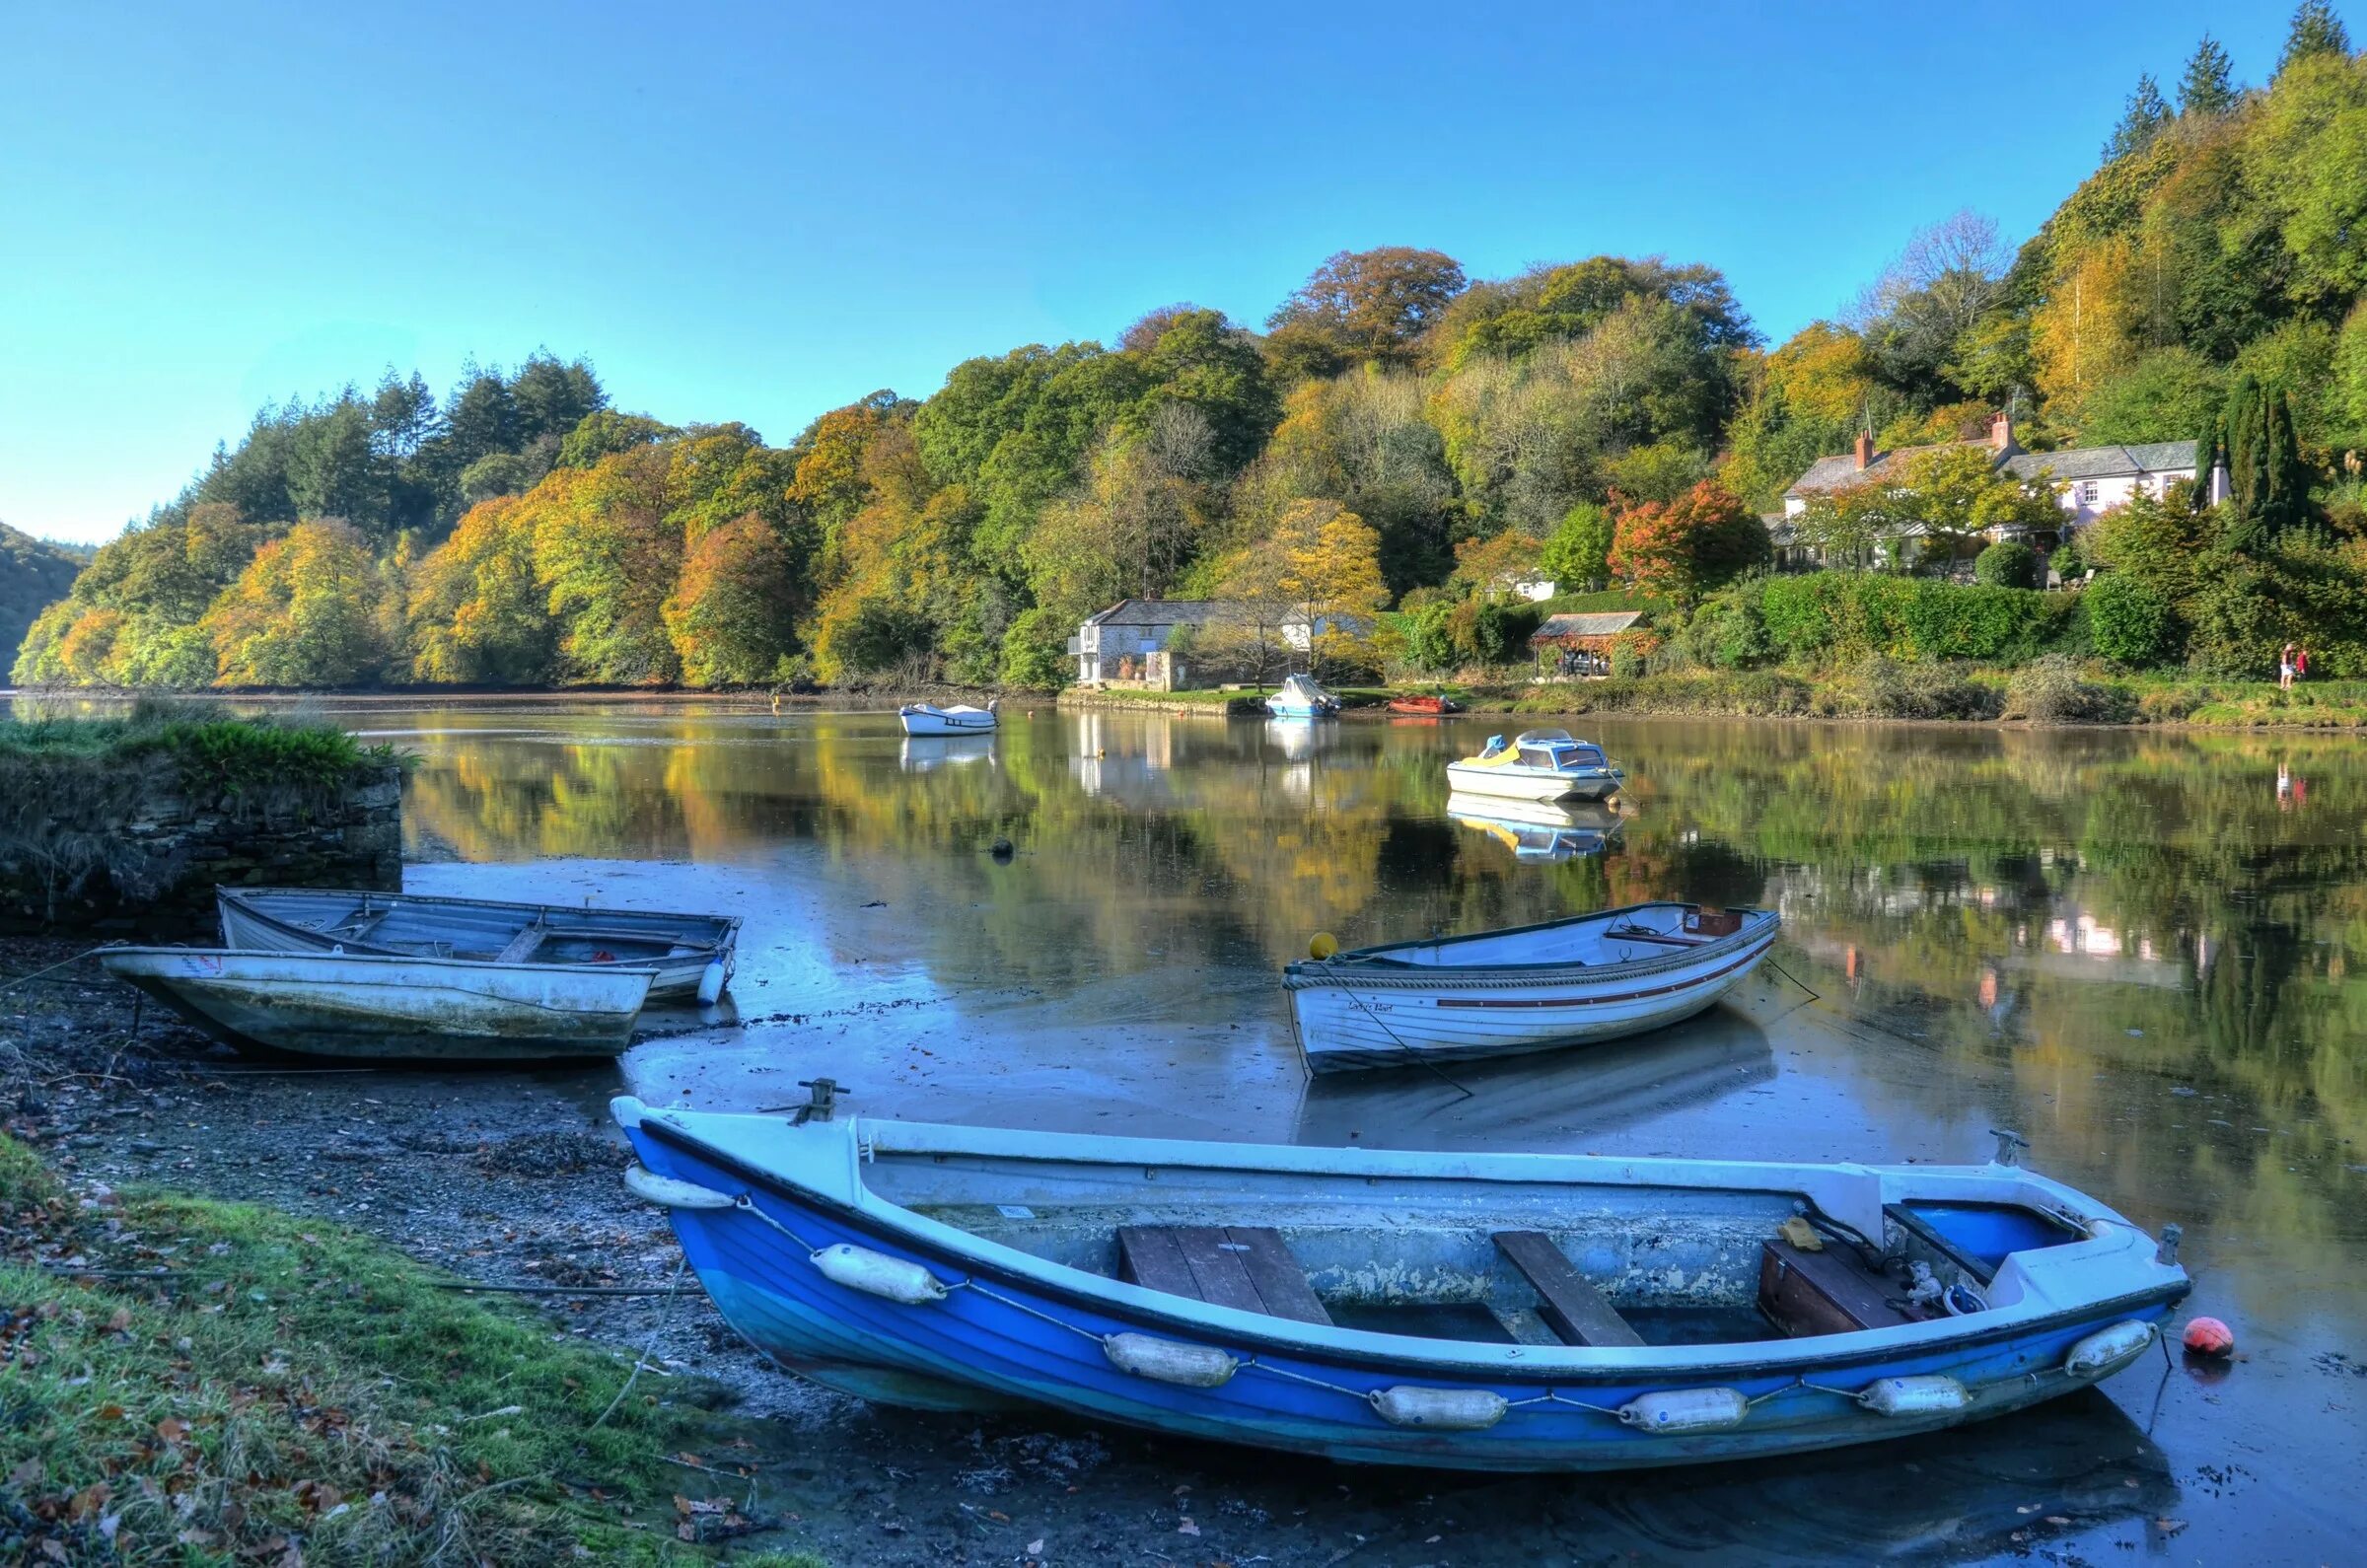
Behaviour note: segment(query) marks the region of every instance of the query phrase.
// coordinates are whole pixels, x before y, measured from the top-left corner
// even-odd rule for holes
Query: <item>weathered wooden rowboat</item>
[[[1781,922],[1774,910],[1706,910],[1695,905],[1662,902],[1631,905],[1533,926],[1370,947],[1289,964],[1283,974],[1296,1034],[1310,1071],[1323,1072],[1510,1054],[1619,1038],[1680,1022],[1713,1005],[1754,970],[1772,947]]]
[[[2189,1284],[2174,1253],[2096,1201],[2016,1167],[1863,1167],[1273,1147],[843,1120],[653,1109],[628,1096],[612,1105],[638,1156],[627,1185],[669,1209],[690,1265],[733,1327],[789,1370],[883,1402],[952,1409],[1030,1403],[1168,1434],[1368,1461],[1492,1470],[1590,1470],[1722,1461],[1879,1441],[1999,1414],[2087,1387],[2143,1356]]]
[[[727,986],[735,964],[740,922],[737,917],[508,902],[412,894],[329,890],[218,887],[217,904],[225,947],[239,950],[361,954],[469,959],[508,963],[608,964],[652,970],[651,996],[716,999]]]
[[[269,952],[128,946],[101,952],[103,966],[227,1042],[314,1055],[382,1059],[485,1060],[613,1056],[625,1048],[652,982],[653,970],[609,964],[533,964],[393,955]]]

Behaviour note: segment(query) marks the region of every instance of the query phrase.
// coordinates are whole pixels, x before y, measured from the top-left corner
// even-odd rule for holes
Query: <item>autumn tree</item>
[[[421,681],[533,686],[549,680],[555,673],[557,628],[549,609],[547,592],[537,576],[533,520],[528,506],[519,498],[507,497],[480,504],[464,517],[451,536],[412,566],[409,576],[407,610],[412,677]]]
[[[1362,519],[1334,503],[1312,501],[1298,504],[1285,513],[1269,545],[1284,563],[1277,587],[1295,603],[1299,623],[1309,628],[1311,664],[1319,668],[1323,662],[1354,659],[1372,634],[1373,618],[1389,602],[1380,572],[1378,535]]]
[[[1642,592],[1689,606],[1706,592],[1770,559],[1772,546],[1765,528],[1737,497],[1713,480],[1703,480],[1677,501],[1637,506],[1620,515],[1608,562],[1611,571]]]
[[[1286,339],[1297,333],[1335,345],[1341,356],[1386,362],[1409,361],[1416,343],[1467,284],[1461,264],[1440,251],[1404,247],[1385,247],[1363,251],[1340,251],[1331,256],[1271,315],[1268,328]]]
[[[693,685],[753,684],[769,677],[781,658],[795,648],[790,612],[796,602],[796,564],[780,536],[762,518],[751,513],[703,533],[687,551],[678,584],[660,610],[681,664],[683,679]]]
[[[218,684],[314,687],[351,685],[381,680],[390,652],[380,612],[389,588],[367,539],[347,523],[330,521],[302,523],[284,536],[264,543],[240,577],[209,609],[199,624],[218,657]]]
[[[682,532],[666,518],[668,457],[663,447],[648,447],[609,457],[590,469],[555,469],[528,498],[534,525],[534,553],[538,578],[547,588],[549,610],[560,626],[560,655],[572,678],[615,684],[665,683],[680,677],[680,659],[664,624],[662,607],[674,589],[682,554]]]

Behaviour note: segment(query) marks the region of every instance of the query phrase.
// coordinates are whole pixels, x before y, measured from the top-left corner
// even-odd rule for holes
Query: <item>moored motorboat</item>
[[[1340,706],[1340,700],[1308,675],[1294,674],[1287,677],[1279,689],[1265,699],[1269,714],[1279,718],[1315,718],[1336,714]]]
[[[158,947],[103,949],[102,965],[228,1043],[316,1055],[367,1059],[480,1060],[613,1056],[624,1049],[653,981],[653,970],[619,965],[526,963],[351,953],[269,952]]]
[[[652,970],[651,997],[718,998],[731,980],[741,921],[734,917],[585,906],[551,905],[342,890],[219,887],[217,905],[225,947],[238,950],[359,954],[466,959],[505,963],[608,964]]]
[[[1618,1038],[1674,1024],[1712,1006],[1754,970],[1774,944],[1780,921],[1772,909],[1706,910],[1696,905],[1659,902],[1630,905],[1530,926],[1370,947],[1293,962],[1283,974],[1298,1042],[1311,1072],[1415,1065],[1420,1062],[1505,1055]]]
[[[1580,1471],[1714,1461],[1882,1441],[1995,1415],[2089,1387],[2145,1355],[2189,1284],[2173,1251],[2095,1200],[2017,1167],[1878,1167],[1258,1146],[831,1118],[826,1085],[799,1118],[656,1108],[626,1096],[611,1107],[636,1151],[627,1187],[670,1210],[686,1258],[725,1319],[769,1358],[822,1384],[887,1402],[952,1410],[1031,1403],[1171,1435],[1364,1461],[1501,1471]]]
[[[941,707],[926,703],[902,705],[898,710],[899,720],[906,736],[926,737],[981,734],[997,730],[999,699],[993,699],[984,707],[962,704]]]
[[[1576,740],[1561,730],[1536,730],[1522,733],[1508,746],[1500,736],[1491,737],[1481,753],[1450,763],[1447,768],[1450,790],[1541,801],[1571,799],[1603,800],[1616,792],[1624,782],[1624,773],[1610,761],[1600,747]]]

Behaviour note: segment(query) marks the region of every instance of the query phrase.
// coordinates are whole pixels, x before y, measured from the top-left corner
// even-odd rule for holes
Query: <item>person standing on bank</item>
[[[2295,661],[2297,650],[2293,643],[2288,642],[2281,649],[2279,663],[2279,690],[2290,690],[2295,673]]]

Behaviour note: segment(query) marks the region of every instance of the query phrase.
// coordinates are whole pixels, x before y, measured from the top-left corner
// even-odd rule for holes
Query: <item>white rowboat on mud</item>
[[[736,917],[496,901],[330,889],[217,888],[217,905],[225,947],[243,951],[335,953],[464,959],[512,964],[609,964],[652,971],[652,997],[697,997],[703,1004],[715,1001],[728,983],[735,963],[740,921]]]
[[[1712,1006],[1764,960],[1776,937],[1780,918],[1770,910],[1708,911],[1693,905],[1665,902],[1633,905],[1538,925],[1372,947],[1289,964],[1284,977],[1297,1037],[1311,1072],[1378,1068],[1510,1054],[1619,1038],[1679,1022]]]
[[[615,1056],[625,1048],[652,982],[653,970],[619,965],[530,964],[386,955],[295,953],[131,946],[102,951],[103,966],[229,1043],[322,1056],[381,1059],[490,1060]]]

